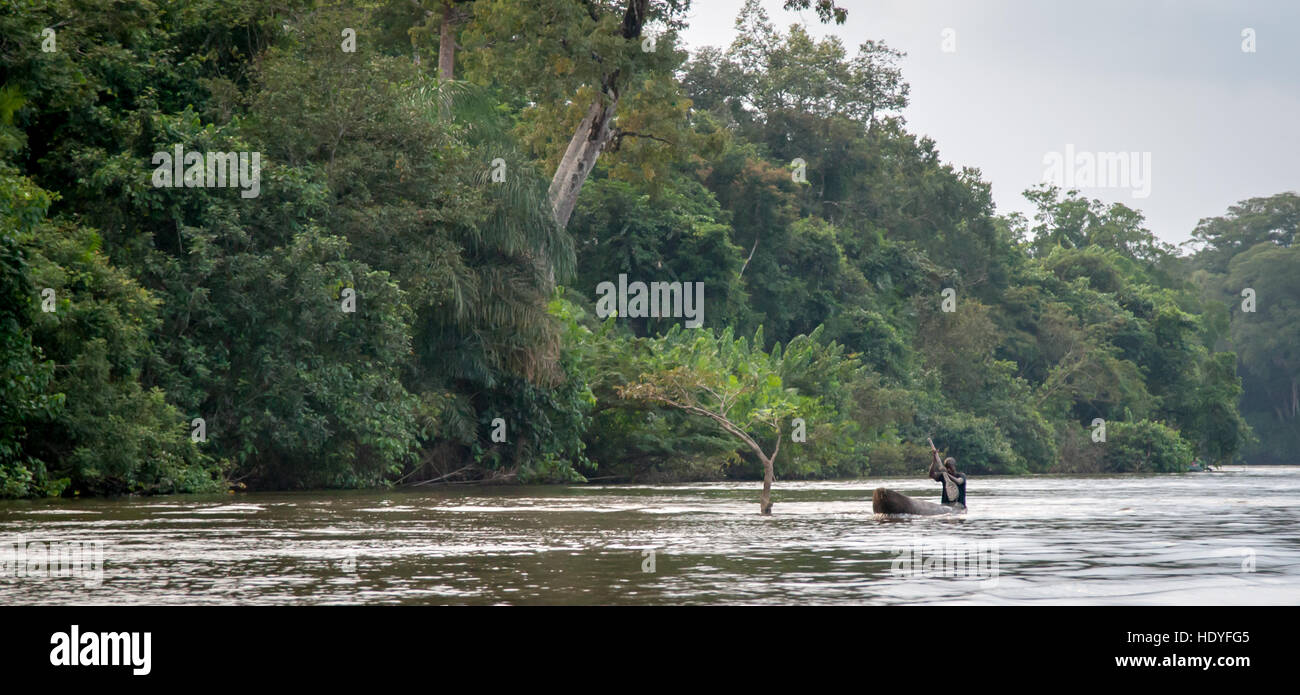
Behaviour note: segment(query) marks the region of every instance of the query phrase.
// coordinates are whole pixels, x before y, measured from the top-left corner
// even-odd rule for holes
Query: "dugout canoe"
[[[961,513],[966,510],[962,507],[951,507],[911,497],[886,488],[877,488],[873,494],[873,512],[879,514],[943,515],[945,514]]]

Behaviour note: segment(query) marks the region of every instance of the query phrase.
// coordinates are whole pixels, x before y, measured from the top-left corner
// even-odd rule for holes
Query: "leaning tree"
[[[820,399],[800,394],[797,389],[786,387],[781,376],[783,355],[778,345],[769,353],[763,351],[761,331],[752,342],[743,337],[734,339],[730,327],[716,337],[711,330],[674,328],[656,343],[648,358],[647,370],[636,382],[617,389],[622,398],[655,403],[709,419],[724,431],[738,439],[760,460],[765,473],[759,511],[765,515],[772,514],[771,489],[774,478],[774,465],[786,432],[785,425],[794,417],[821,411]]]

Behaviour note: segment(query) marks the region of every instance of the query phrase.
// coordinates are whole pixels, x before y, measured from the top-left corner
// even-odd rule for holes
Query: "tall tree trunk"
[[[601,93],[589,107],[586,115],[577,128],[555,173],[548,192],[556,222],[560,228],[565,228],[575,206],[578,193],[595,164],[601,150],[612,137],[612,123],[619,101],[621,74],[616,70],[602,78]],[[624,39],[636,39],[640,37],[645,19],[649,0],[628,0],[621,31]]]
[[[449,80],[454,79],[455,45],[455,34],[451,0],[443,0],[443,8],[440,29],[439,58],[438,70],[440,79]]]
[[[595,164],[601,150],[612,136],[612,123],[618,102],[618,93],[612,93],[606,101],[598,100],[592,103],[572,138],[558,167],[548,190],[554,217],[560,228],[565,228],[575,206],[578,193]]]
[[[761,515],[771,515],[772,505],[770,492],[774,477],[774,463],[779,453],[782,435],[780,427],[776,427],[776,442],[771,457],[765,456],[759,448],[759,455],[764,465],[764,484],[761,498],[760,511]]]
[[[760,511],[762,515],[771,515],[772,506],[771,497],[771,488],[774,477],[774,471],[772,458],[763,457],[764,471],[764,481],[760,504]]]

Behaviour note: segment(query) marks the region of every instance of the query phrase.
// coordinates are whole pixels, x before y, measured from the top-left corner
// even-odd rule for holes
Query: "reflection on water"
[[[169,604],[462,603],[484,604],[869,603],[1300,603],[1300,467],[1240,468],[1182,476],[971,478],[969,513],[963,518],[876,519],[871,513],[871,490],[880,485],[937,500],[938,487],[925,480],[876,479],[836,482],[777,482],[773,517],[758,516],[756,483],[439,489],[434,491],[326,492],[100,500],[7,502],[0,504],[0,553],[11,542],[102,541],[103,580],[90,586],[79,578],[0,576],[0,604]],[[893,571],[904,547],[985,548],[996,545],[996,577],[901,575]]]

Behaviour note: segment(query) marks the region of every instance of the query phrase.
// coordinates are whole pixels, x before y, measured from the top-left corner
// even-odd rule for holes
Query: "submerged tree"
[[[659,343],[650,358],[652,371],[644,374],[638,382],[618,389],[619,395],[626,399],[649,401],[710,419],[725,431],[743,442],[761,461],[764,473],[760,512],[765,515],[771,514],[771,487],[774,480],[774,464],[780,451],[784,423],[797,416],[808,417],[821,407],[818,398],[801,395],[796,389],[786,388],[780,375],[783,358],[779,346],[770,353],[763,353],[761,329],[751,342],[744,338],[734,339],[729,328],[716,338],[711,331],[686,332],[674,327]],[[771,438],[770,453],[759,440]]]

